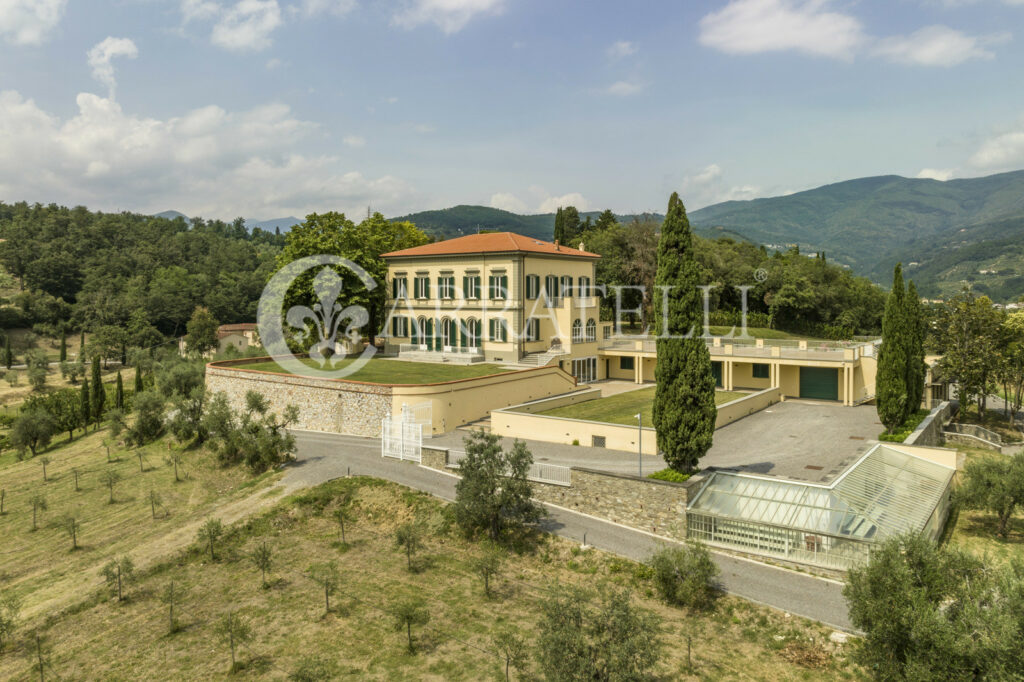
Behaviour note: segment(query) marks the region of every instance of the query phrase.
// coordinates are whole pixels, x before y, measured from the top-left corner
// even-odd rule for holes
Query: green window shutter
[[[508,290],[508,279],[507,275],[503,275],[500,279],[501,279],[501,286],[503,294],[502,297],[506,299],[509,295]]]
[[[461,336],[461,344],[460,344],[462,348],[468,347],[468,338],[466,332],[465,323],[459,325]]]

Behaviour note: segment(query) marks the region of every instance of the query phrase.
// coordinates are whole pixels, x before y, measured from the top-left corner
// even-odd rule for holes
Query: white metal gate
[[[401,417],[395,418],[382,418],[382,456],[403,460],[413,461],[419,463],[421,460],[423,429],[421,424],[406,420]]]

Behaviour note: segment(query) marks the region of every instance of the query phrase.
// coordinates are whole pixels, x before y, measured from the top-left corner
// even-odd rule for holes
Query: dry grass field
[[[122,603],[92,578],[77,583],[77,604],[32,617],[25,627],[39,627],[51,679],[74,680],[287,679],[304,663],[316,662],[325,675],[298,679],[350,679],[503,680],[505,671],[491,640],[498,628],[515,627],[530,641],[535,637],[541,603],[557,584],[628,588],[635,601],[662,617],[665,656],[658,670],[660,679],[825,680],[864,678],[861,671],[850,664],[846,649],[830,642],[827,628],[731,597],[721,598],[714,613],[702,614],[661,605],[643,566],[556,538],[541,537],[536,548],[522,554],[507,554],[492,597],[486,597],[471,562],[483,549],[463,539],[453,528],[448,508],[442,502],[394,484],[366,478],[336,480],[301,493],[231,528],[218,546],[215,562],[201,545],[167,553],[166,559],[142,570]],[[414,628],[416,653],[408,653],[404,633],[396,630],[391,609],[404,598],[421,598],[430,614],[429,624]],[[238,648],[238,669],[231,675],[229,646],[216,635],[216,624],[230,609],[251,623],[254,638]],[[395,546],[392,533],[398,524],[415,518],[428,530],[424,548],[414,556],[414,572],[407,570],[405,557]],[[312,564],[334,561],[341,580],[327,613],[322,589],[308,577]],[[20,678],[32,674],[24,655],[0,655],[0,679]],[[170,633],[168,607],[158,598],[172,582],[187,593],[175,612],[181,628]],[[251,555],[266,542],[274,562],[265,588]],[[352,515],[343,544],[334,512],[342,495],[350,495]],[[152,523],[147,517],[124,518],[125,534]],[[54,554],[62,565],[70,559],[66,550]],[[163,522],[169,526],[185,519],[180,513]],[[531,679],[539,672],[534,662],[529,672],[522,679]],[[692,644],[692,665],[687,659],[687,638]]]

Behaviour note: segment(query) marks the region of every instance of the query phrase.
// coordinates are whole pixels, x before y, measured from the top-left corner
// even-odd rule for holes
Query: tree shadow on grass
[[[961,522],[957,530],[963,535],[972,538],[988,541],[994,541],[1000,545],[1011,545],[1015,546],[1024,545],[1024,519],[1017,517],[1011,518],[1008,524],[1008,533],[1006,538],[998,534],[998,520],[995,515],[980,513],[972,513],[965,510],[960,512]]]

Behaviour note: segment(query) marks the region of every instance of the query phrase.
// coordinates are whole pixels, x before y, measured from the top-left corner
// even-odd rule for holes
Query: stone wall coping
[[[571,470],[589,474],[629,480],[639,482],[685,489],[687,486],[685,482],[666,481],[657,479],[653,479],[625,473],[613,472],[582,467],[570,467]]]
[[[400,388],[421,388],[451,385],[497,378],[498,377],[554,370],[567,374],[564,370],[553,366],[547,366],[525,369],[504,371],[489,375],[422,384],[412,384],[369,382],[341,378],[331,379],[298,375],[285,372],[277,372],[236,367],[232,365],[256,363],[262,361],[273,361],[273,357],[265,356],[250,358],[220,360],[207,363],[207,369],[216,369],[224,371],[240,372],[281,377],[288,377],[339,384],[351,384],[369,386]]]

